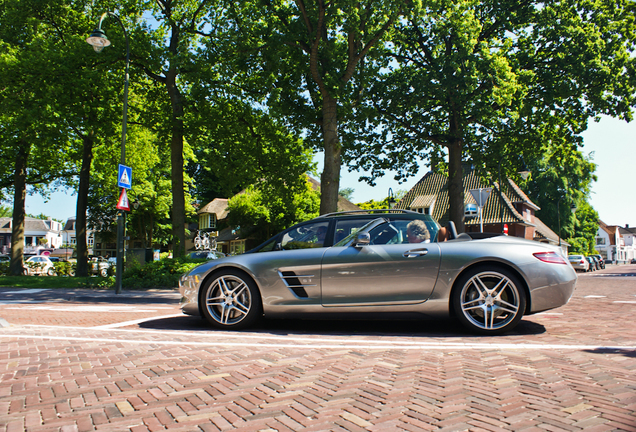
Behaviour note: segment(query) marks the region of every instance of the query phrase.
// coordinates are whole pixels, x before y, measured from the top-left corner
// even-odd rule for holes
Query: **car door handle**
[[[404,257],[409,258],[413,258],[417,257],[424,256],[428,253],[428,249],[416,249],[418,250],[414,250],[406,251],[403,255]]]

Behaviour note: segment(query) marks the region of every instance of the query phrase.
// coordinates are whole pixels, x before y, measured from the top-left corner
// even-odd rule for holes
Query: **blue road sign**
[[[118,187],[122,188],[131,189],[132,173],[132,168],[121,164],[119,164],[118,177]]]

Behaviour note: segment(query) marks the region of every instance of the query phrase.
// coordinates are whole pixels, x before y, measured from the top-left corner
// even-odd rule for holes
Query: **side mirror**
[[[276,243],[276,244],[273,249],[274,251],[278,251],[282,250],[282,246],[281,243]]]
[[[356,243],[355,241],[354,246],[362,246],[369,245],[370,243],[370,237],[369,233],[359,233],[356,238]]]

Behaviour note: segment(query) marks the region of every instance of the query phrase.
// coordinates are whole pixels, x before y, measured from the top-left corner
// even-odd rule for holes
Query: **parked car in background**
[[[588,272],[590,268],[589,262],[587,260],[585,256],[581,255],[569,255],[568,259],[573,268],[577,271]]]
[[[199,251],[191,252],[188,256],[192,259],[196,259],[215,260],[227,256],[223,253],[218,251],[211,250],[213,251]]]
[[[1,255],[0,256],[0,263],[3,262],[10,262],[10,256],[8,255],[3,254]]]
[[[46,256],[32,256],[26,260],[25,263],[28,275],[46,275],[53,276],[56,274],[53,262]]]
[[[601,269],[605,269],[605,261],[603,257],[599,254],[594,254],[596,255],[590,255],[593,257],[597,259],[599,263],[599,265]]]
[[[89,266],[91,274],[98,275],[104,277],[108,277],[108,269],[112,266],[108,259],[101,257],[93,257],[89,258]]]

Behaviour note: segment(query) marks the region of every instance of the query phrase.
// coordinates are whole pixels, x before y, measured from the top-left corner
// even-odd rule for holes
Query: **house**
[[[630,262],[636,258],[636,228],[630,228],[628,224],[623,227],[614,225],[612,226],[608,225],[602,221],[599,221],[599,228],[596,237],[596,249],[603,258],[608,261],[617,263],[626,262]]]
[[[198,229],[209,233],[209,235],[216,238],[217,249],[227,254],[239,254],[244,252],[249,247],[257,246],[249,244],[249,234],[237,227],[228,226],[219,230],[221,226],[227,225],[228,209],[228,199],[222,198],[216,198],[203,206],[198,212]],[[360,210],[360,208],[340,195],[338,203],[338,211],[343,211]],[[314,190],[320,190],[320,183],[315,179],[308,177],[309,182]],[[189,250],[194,246],[190,239],[188,242]]]
[[[24,255],[37,254],[42,249],[47,249],[58,248],[62,245],[63,241],[62,233],[63,227],[61,223],[49,218],[45,220],[29,217],[25,217],[25,242]],[[2,217],[0,220],[0,249],[1,253],[6,254],[10,253],[12,235],[13,217]]]
[[[569,245],[541,221],[534,213],[539,209],[516,184],[513,180],[506,178],[502,183],[501,188],[498,182],[488,185],[476,175],[474,169],[465,173],[463,179],[464,190],[465,226],[467,232],[485,232],[502,233],[502,226],[507,225],[509,235],[561,246],[565,254]],[[449,209],[448,177],[434,171],[430,171],[398,202],[395,208],[412,210],[422,213],[429,214],[441,224],[445,225],[450,220]],[[483,207],[480,214],[477,200],[470,191],[486,190],[490,188],[490,194],[483,198]],[[480,193],[475,192],[478,198]]]

